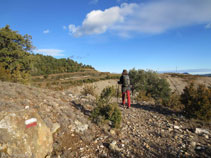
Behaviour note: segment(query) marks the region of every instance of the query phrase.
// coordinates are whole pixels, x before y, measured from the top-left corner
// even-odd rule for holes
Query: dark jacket
[[[118,84],[122,84],[122,92],[127,92],[125,91],[130,90],[130,79],[128,75],[123,75],[120,77],[120,81],[119,79]]]

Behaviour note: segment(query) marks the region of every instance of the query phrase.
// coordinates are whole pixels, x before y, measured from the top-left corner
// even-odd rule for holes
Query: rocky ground
[[[189,120],[184,117],[180,114],[176,113],[165,108],[145,103],[139,104],[132,104],[131,108],[127,109],[119,105],[123,115],[123,121],[120,129],[114,130],[106,127],[102,127],[105,133],[97,139],[99,143],[96,151],[102,154],[103,157],[120,157],[124,158],[153,157],[210,157],[211,153],[211,137],[210,133],[211,127],[209,123],[205,124],[193,120]],[[86,103],[81,106],[86,107]]]
[[[49,152],[39,153],[45,155],[42,157],[53,158],[93,158],[98,157],[107,158],[118,157],[122,158],[155,157],[210,157],[211,153],[211,124],[198,122],[193,120],[188,120],[181,115],[167,109],[146,103],[146,102],[132,104],[130,110],[120,106],[123,120],[120,129],[113,129],[106,125],[98,126],[90,121],[89,117],[90,112],[93,108],[93,97],[89,96],[75,95],[73,91],[69,90],[61,92],[42,89],[12,83],[0,82],[0,158],[20,157],[16,155],[17,151],[20,147],[13,137],[21,137],[21,135],[16,135],[17,131],[22,130],[17,128],[10,128],[13,120],[7,118],[4,113],[11,113],[15,117],[17,113],[24,111],[24,114],[32,111],[37,113],[34,117],[38,115],[50,130],[52,135],[53,141],[48,143]],[[42,137],[37,141],[37,137],[32,139],[32,148],[37,147],[42,141]],[[37,132],[35,127],[30,127],[30,137],[33,137],[32,132]],[[6,140],[4,137],[8,132],[12,138]],[[24,126],[19,126],[27,133],[27,129]],[[30,147],[24,150],[33,151]],[[20,156],[28,158],[24,153]],[[22,143],[27,146],[27,141]],[[51,148],[49,148],[49,143],[52,143]],[[24,117],[32,117],[27,115]]]

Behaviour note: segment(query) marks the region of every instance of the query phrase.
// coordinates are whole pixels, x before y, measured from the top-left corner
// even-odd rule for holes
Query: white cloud
[[[88,13],[85,19],[82,24],[82,26],[77,27],[74,25],[69,25],[69,31],[74,34],[73,35],[77,36],[81,36],[87,34],[87,35],[92,34],[100,34],[105,32],[106,31],[114,25],[114,24],[120,22],[118,23],[124,22],[124,16],[132,12],[133,7],[137,6],[135,5],[137,4],[124,4],[120,6],[122,7],[112,7],[103,11],[99,10],[93,10],[92,12]]]
[[[120,6],[117,6],[106,9],[104,11],[100,10],[94,10],[87,14],[81,26],[69,25],[69,31],[75,36],[79,36],[95,34],[101,34],[109,30],[112,31],[116,31],[121,34],[130,32],[134,32],[155,34],[164,32],[168,30],[180,27],[209,23],[211,20],[211,0],[157,0],[144,3],[136,4],[138,3],[125,3]]]
[[[43,31],[44,34],[48,34],[50,32],[49,29]]]
[[[57,56],[63,56],[65,55],[61,53],[65,51],[64,50],[54,49],[37,49],[36,48],[35,53],[39,53],[44,55]]]
[[[75,33],[77,29],[75,26],[76,25],[69,25],[68,28],[70,32]]]
[[[205,28],[207,29],[211,29],[211,23],[210,23],[206,25]]]

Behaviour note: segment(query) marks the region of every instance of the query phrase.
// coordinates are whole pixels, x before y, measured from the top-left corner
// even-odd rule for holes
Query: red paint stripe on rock
[[[32,122],[34,123],[31,123],[27,125],[26,124],[26,128],[33,127],[31,126],[36,126],[37,124],[37,122]]]

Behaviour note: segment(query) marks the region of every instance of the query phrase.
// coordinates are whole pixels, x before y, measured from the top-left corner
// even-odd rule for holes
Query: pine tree
[[[30,65],[30,53],[33,47],[31,41],[31,36],[27,35],[27,34],[23,36],[16,31],[11,30],[9,25],[6,25],[6,26],[0,29],[0,75],[1,73],[0,79],[3,80],[8,80],[16,82],[25,82],[29,79]]]

